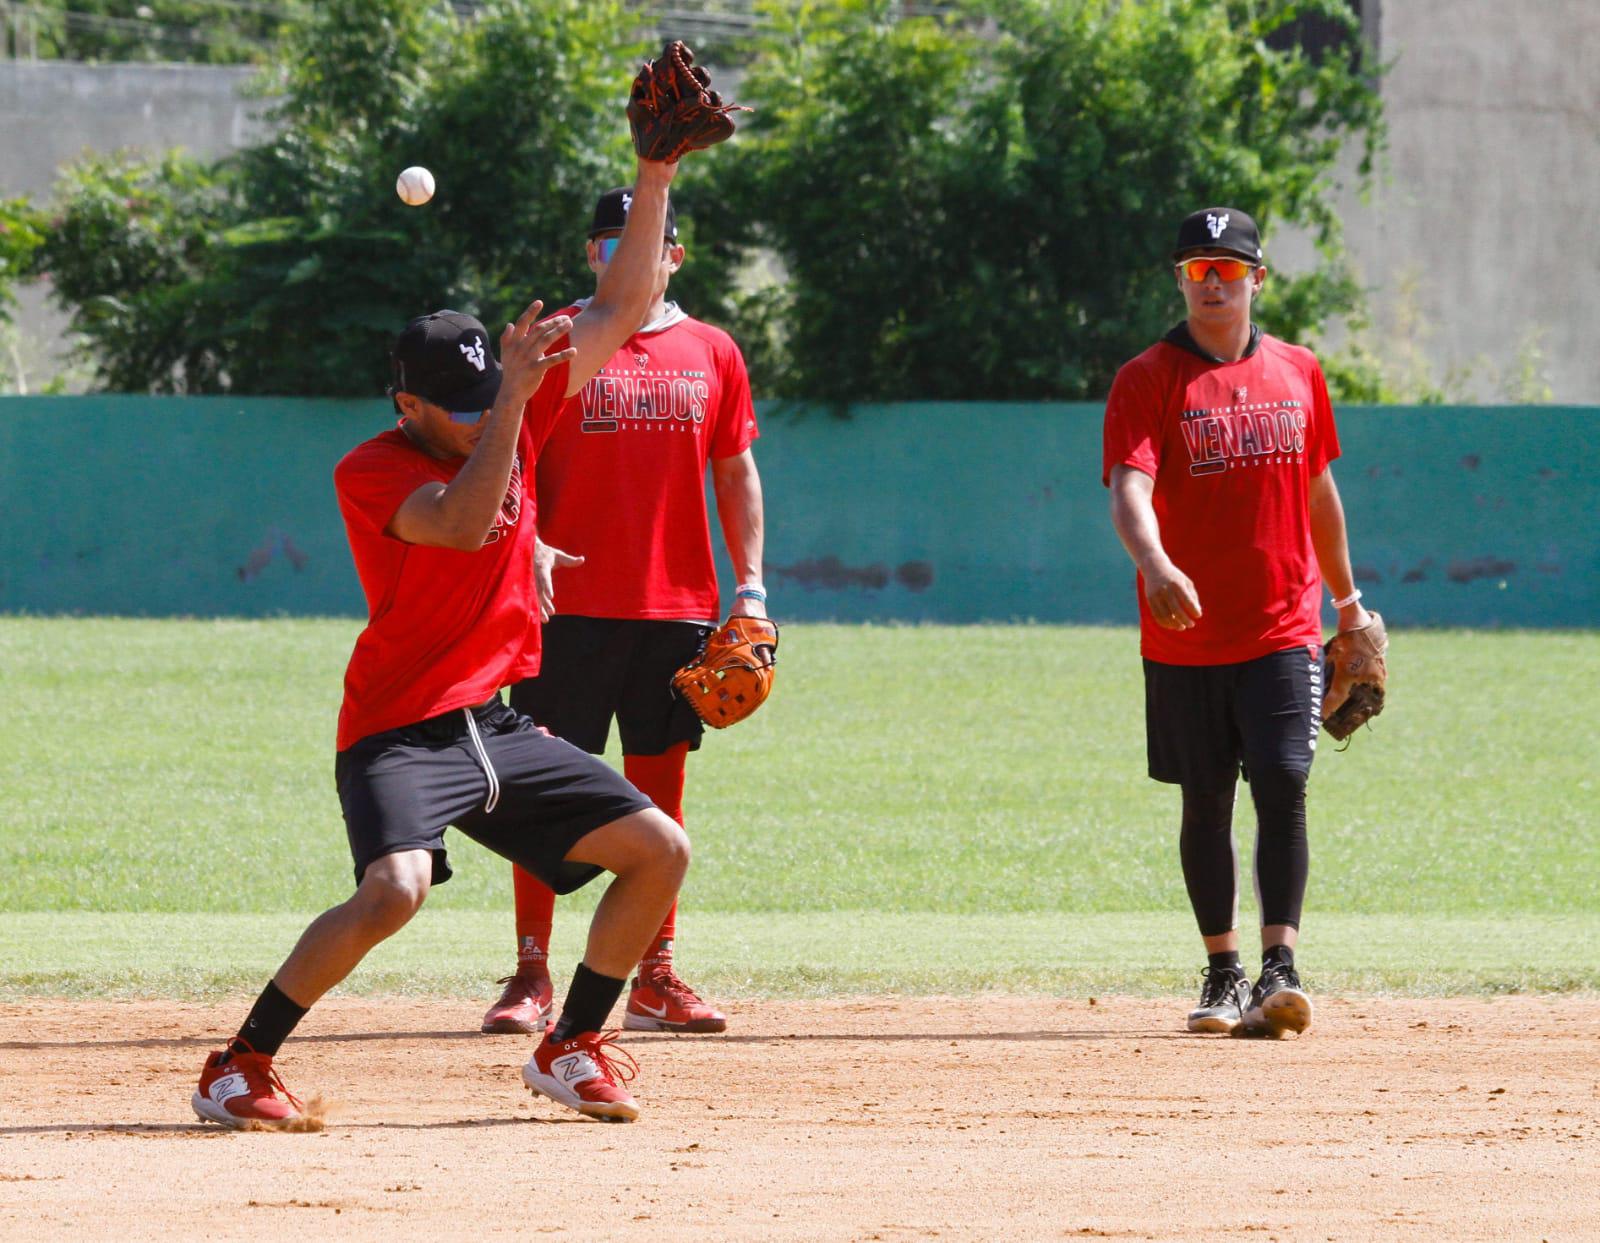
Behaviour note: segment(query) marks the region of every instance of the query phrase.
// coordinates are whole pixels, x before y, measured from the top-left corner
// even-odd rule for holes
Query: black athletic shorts
[[[449,825],[534,874],[558,893],[567,893],[588,882],[602,870],[594,865],[565,862],[565,856],[586,833],[653,804],[611,767],[542,730],[496,697],[477,707],[459,710],[361,739],[336,757],[336,778],[358,885],[370,862],[402,850],[427,849],[433,851],[433,884],[444,883],[452,874],[442,836]]]
[[[1247,779],[1250,769],[1284,768],[1309,775],[1320,725],[1323,672],[1320,649],[1301,645],[1246,662],[1211,666],[1180,666],[1144,660],[1147,746],[1150,778],[1199,790],[1229,789],[1242,770]]]
[[[623,753],[631,755],[660,755],[683,741],[698,750],[703,732],[701,720],[671,686],[672,675],[698,653],[713,627],[693,622],[597,618],[562,614],[551,619],[543,628],[543,655],[540,675],[512,686],[510,700],[515,709],[579,748],[597,755],[605,752],[611,719],[615,716]]]

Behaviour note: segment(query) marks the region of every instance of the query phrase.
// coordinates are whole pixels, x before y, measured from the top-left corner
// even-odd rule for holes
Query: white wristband
[[[1336,599],[1332,601],[1332,606],[1336,609],[1342,609],[1354,604],[1362,598],[1363,594],[1359,588],[1356,588],[1346,597],[1342,599]]]
[[[740,584],[735,593],[736,598],[748,598],[758,600],[764,603],[767,597],[763,585],[757,582]]]

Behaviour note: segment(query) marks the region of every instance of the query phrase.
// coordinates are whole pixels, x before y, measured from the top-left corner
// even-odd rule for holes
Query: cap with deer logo
[[[1175,261],[1187,252],[1201,250],[1217,253],[1235,254],[1259,264],[1263,256],[1257,225],[1250,216],[1236,208],[1224,207],[1210,207],[1191,213],[1180,224],[1172,257]]]
[[[487,331],[477,318],[450,310],[443,310],[412,319],[398,335],[393,349],[391,393],[409,392],[454,414],[479,414],[493,406],[501,384],[501,368],[491,349]]]

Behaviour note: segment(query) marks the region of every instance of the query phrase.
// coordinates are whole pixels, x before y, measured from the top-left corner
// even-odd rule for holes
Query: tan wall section
[[[1600,0],[1384,0],[1379,19],[1382,60],[1392,65],[1381,86],[1391,133],[1387,177],[1365,203],[1348,189],[1340,194],[1349,251],[1364,281],[1373,287],[1374,347],[1400,368],[1423,360],[1435,381],[1467,368],[1452,396],[1462,399],[1500,400],[1520,350],[1542,335],[1545,374],[1557,402],[1600,402],[1600,350],[1594,343],[1600,320]],[[1277,262],[1293,269],[1307,260],[1305,241],[1287,237],[1267,242]]]

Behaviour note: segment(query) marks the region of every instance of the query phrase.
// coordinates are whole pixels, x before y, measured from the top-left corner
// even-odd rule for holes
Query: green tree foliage
[[[911,16],[891,0],[766,0],[737,95],[756,105],[733,142],[689,158],[674,190],[692,257],[673,290],[692,312],[730,327],[746,349],[759,392],[843,404],[875,399],[1094,399],[1120,366],[1181,314],[1166,255],[1176,220],[1193,207],[1226,201],[1252,211],[1268,234],[1295,224],[1318,241],[1321,266],[1292,280],[1276,272],[1260,311],[1269,329],[1306,341],[1331,317],[1359,311],[1359,291],[1344,267],[1329,191],[1343,148],[1360,143],[1364,177],[1382,135],[1378,101],[1358,59],[1305,56],[1285,33],[1306,16],[1354,25],[1343,0],[972,0],[937,17]],[[102,383],[111,388],[339,395],[377,391],[397,319],[445,304],[503,323],[535,292],[556,303],[592,288],[579,241],[595,194],[629,167],[621,105],[640,46],[622,0],[490,0],[468,21],[432,0],[326,0],[287,33],[268,86],[281,98],[276,137],[211,168],[173,158],[150,167],[93,161],[67,179],[42,254]],[[404,208],[391,185],[407,164],[430,166],[441,190],[428,208]],[[1352,384],[1370,381],[1372,368],[1351,364]]]
[[[14,301],[13,288],[21,280],[34,272],[34,256],[43,242],[46,223],[38,210],[25,197],[0,200],[0,322],[9,320]]]
[[[1327,200],[1336,157],[1351,139],[1365,143],[1364,173],[1381,134],[1377,96],[1348,61],[1269,47],[1268,38],[1298,17],[1317,13],[1354,27],[1340,0],[985,0],[958,17],[901,19],[892,0],[814,0],[767,5],[772,24],[745,88],[762,106],[731,153],[717,224],[724,236],[775,251],[788,274],[787,298],[750,319],[746,331],[776,340],[768,390],[838,402],[890,398],[1091,398],[1104,394],[1117,367],[1177,319],[1179,303],[1164,264],[1177,219],[1197,206],[1231,202],[1252,211],[1267,234],[1289,223],[1311,228],[1323,252],[1322,268],[1296,280],[1275,280],[1261,316],[1270,328],[1302,339],[1326,319],[1355,305],[1358,291],[1339,261],[1339,232]]]
[[[191,62],[221,64],[264,61],[284,24],[305,7],[301,0],[31,0],[27,3],[5,5],[13,54],[49,59],[115,62]]]
[[[503,324],[537,292],[554,302],[593,288],[580,243],[597,187],[614,178],[627,142],[622,110],[633,47],[619,41],[626,27],[617,4],[604,0],[487,3],[470,22],[423,0],[330,0],[287,36],[275,84],[284,92],[276,137],[209,168],[175,157],[153,167],[95,160],[76,168],[59,190],[58,217],[43,258],[102,384],[113,389],[337,395],[374,393],[387,381],[387,350],[404,315],[448,305]],[[410,163],[430,167],[441,189],[431,205],[409,209],[393,193],[395,174]]]

